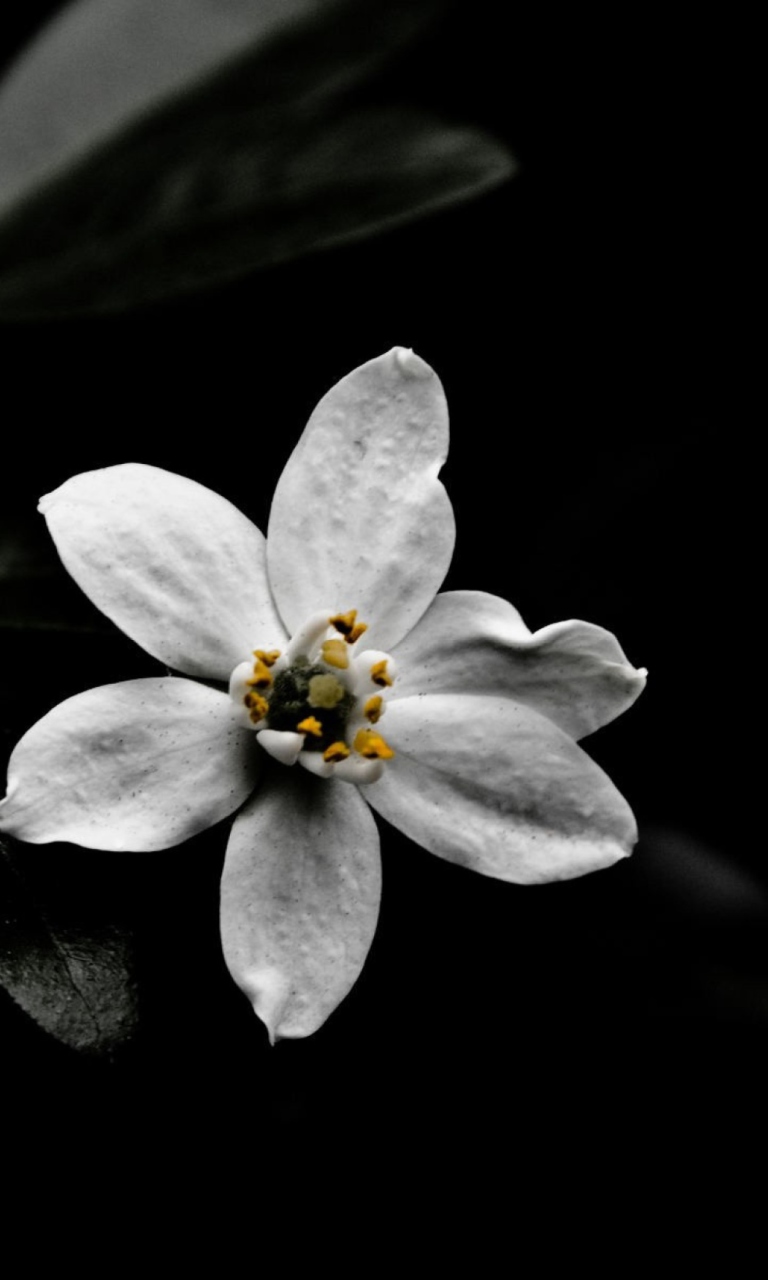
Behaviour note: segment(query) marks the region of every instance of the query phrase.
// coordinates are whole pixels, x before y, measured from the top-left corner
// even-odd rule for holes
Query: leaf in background
[[[82,0],[65,6],[12,67],[0,91],[0,110],[6,125],[0,139],[0,205],[6,206],[55,173],[164,100],[217,69],[223,62],[323,6],[326,0],[162,0]]]
[[[59,875],[51,875],[46,853],[35,852],[24,860],[14,854],[10,844],[0,844],[0,981],[17,1003],[44,1029],[70,1047],[99,1054],[112,1053],[130,1040],[136,1024],[137,1002],[133,971],[133,950],[127,934],[118,925],[94,924],[89,918],[89,890],[69,849]],[[102,907],[104,920],[116,914]],[[88,875],[89,868],[87,859],[82,870]],[[55,860],[58,851],[52,846],[51,855]]]
[[[156,5],[149,0],[85,0],[69,8],[13,70],[1,96],[0,186],[11,199],[0,229],[0,311],[7,315],[64,314],[116,309],[181,293],[313,250],[364,236],[493,187],[514,173],[514,162],[505,146],[476,128],[446,121],[408,95],[398,74],[387,76],[387,63],[414,43],[444,6],[437,0],[394,6],[375,0],[293,0],[289,3]]]

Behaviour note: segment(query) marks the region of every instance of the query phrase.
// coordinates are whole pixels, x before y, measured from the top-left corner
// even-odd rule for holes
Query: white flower
[[[637,833],[628,804],[575,741],[615,718],[639,696],[646,674],[631,668],[613,635],[579,620],[555,624],[531,634],[512,605],[482,592],[438,593],[455,545],[452,508],[438,475],[447,453],[448,421],[442,387],[430,367],[408,350],[397,348],[350,373],[321,400],[277,484],[267,538],[226,500],[191,480],[146,465],[128,464],[77,475],[40,503],[65,566],[93,602],[126,633],[169,668],[220,686],[176,676],[139,679],[96,688],[57,705],[22,737],[10,760],[8,795],[0,807],[0,828],[32,843],[67,841],[102,849],[156,850],[175,845],[236,811],[221,885],[222,939],[229,969],[274,1038],[309,1035],[323,1023],[357,978],[375,931],[380,891],[379,843],[372,808],[419,844],[444,858],[502,880],[529,883],[576,876],[608,865],[630,852]]]

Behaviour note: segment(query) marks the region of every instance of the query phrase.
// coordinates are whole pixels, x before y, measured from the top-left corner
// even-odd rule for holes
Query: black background
[[[3,1066],[21,1152],[72,1152],[106,1176],[150,1154],[148,1179],[208,1188],[247,1151],[260,1169],[285,1159],[311,1181],[331,1150],[360,1167],[419,1169],[441,1151],[468,1175],[495,1154],[505,1169],[500,1183],[576,1195],[586,1156],[600,1167],[600,1198],[637,1177],[645,1198],[697,1171],[706,1181],[738,1168],[762,1115],[766,1053],[766,907],[738,711],[746,670],[733,629],[743,609],[745,415],[740,396],[744,356],[736,291],[741,217],[735,136],[742,87],[738,34],[656,13],[605,20],[521,10],[497,28],[498,11],[480,7],[471,26],[457,6],[399,70],[404,93],[484,126],[508,142],[521,164],[517,178],[488,195],[386,234],[253,275],[196,297],[102,318],[3,325],[6,479],[2,521],[50,559],[46,590],[70,619],[94,621],[47,544],[36,499],[79,470],[134,459],[178,470],[226,494],[265,529],[272,487],[315,402],[340,375],[396,343],[413,347],[442,377],[452,416],[452,451],[443,476],[457,513],[458,543],[446,588],[482,588],[514,601],[531,627],[578,616],[615,631],[633,663],[651,670],[646,694],[628,714],[584,744],[633,804],[642,836],[632,861],[587,879],[534,889],[503,885],[440,862],[382,825],[385,888],[379,930],[361,980],[316,1036],[269,1049],[264,1031],[229,980],[219,951],[215,898],[226,834],[223,828],[167,854],[107,856],[68,847],[26,850],[32,875],[95,920],[106,902],[131,932],[142,1019],[134,1040],[110,1061],[78,1055],[42,1032],[8,998],[2,1006]],[[120,636],[87,632],[62,639],[14,628],[5,639],[5,748],[54,701],[105,680],[155,673],[155,665]],[[27,5],[19,45],[47,7]]]

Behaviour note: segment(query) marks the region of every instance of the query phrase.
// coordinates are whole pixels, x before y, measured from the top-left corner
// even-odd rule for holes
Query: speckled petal
[[[267,582],[265,540],[255,525],[226,499],[190,479],[144,464],[125,464],[76,475],[39,503],[65,567],[94,604],[145,650],[169,666],[190,675],[227,680],[234,667],[248,656],[254,644],[281,644],[285,634],[274,607]]]
[[[440,594],[414,629],[397,648],[398,679],[391,695],[393,699],[424,693],[461,693],[506,697],[533,707],[578,740],[616,718],[632,704],[645,687],[646,671],[635,669],[627,660],[615,636],[600,627],[581,621],[566,621],[549,625],[531,634],[512,604],[483,592],[461,591]]]
[[[31,843],[67,841],[91,848],[110,850],[154,850],[176,845],[229,815],[247,798],[257,780],[263,758],[253,733],[240,727],[228,695],[181,677],[140,679],[96,688],[60,703],[32,727],[16,746],[9,763],[8,794],[0,806],[0,829]]]
[[[268,530],[269,576],[280,613],[292,631],[317,609],[356,610],[370,628],[365,643],[387,650],[411,629],[438,591],[450,563],[455,535],[452,507],[438,475],[448,450],[448,416],[442,386],[431,368],[411,351],[398,347],[360,367],[332,388],[317,406],[277,485]]]
[[[372,941],[378,916],[381,882],[378,833],[370,810],[355,787],[344,783],[315,778],[307,773],[274,766],[257,794],[236,819],[229,842],[221,888],[221,928],[225,959],[233,976],[268,1029],[270,1039],[307,1036],[319,1028],[349,991],[359,974]]]
[[[450,861],[508,882],[531,883],[570,878],[610,865],[630,852],[637,837],[634,819],[628,805],[605,774],[568,735],[535,710],[502,698],[439,694],[390,702],[386,720],[387,740],[397,753],[378,782],[366,789],[366,798],[376,811],[420,845]]]

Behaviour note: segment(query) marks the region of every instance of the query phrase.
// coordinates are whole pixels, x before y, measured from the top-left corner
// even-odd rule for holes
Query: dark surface
[[[185,848],[147,856],[97,855],[72,848],[25,851],[32,882],[54,897],[70,866],[82,914],[97,921],[101,902],[120,903],[118,924],[130,930],[141,1017],[134,1040],[108,1060],[79,1055],[45,1035],[9,999],[1,1003],[4,1066],[21,1150],[53,1142],[97,1165],[152,1147],[156,1176],[204,1178],[239,1151],[410,1151],[416,1161],[442,1147],[470,1157],[500,1148],[539,1176],[549,1152],[561,1175],[573,1177],[585,1149],[598,1157],[608,1183],[625,1178],[642,1152],[670,1181],[678,1168],[718,1171],[762,1119],[768,1019],[765,904],[727,634],[740,605],[735,575],[744,559],[741,495],[745,437],[731,264],[736,190],[724,106],[738,89],[721,31],[641,30],[592,31],[572,16],[565,27],[519,17],[512,31],[468,34],[456,15],[406,74],[422,100],[451,104],[507,140],[522,163],[519,177],[490,196],[380,237],[262,273],[193,299],[102,319],[3,326],[6,469],[2,524],[47,558],[46,601],[68,623],[94,621],[47,544],[35,500],[78,470],[134,459],[178,470],[226,494],[264,529],[273,485],[316,400],[345,371],[397,343],[415,348],[443,379],[452,416],[452,452],[443,476],[457,512],[458,544],[446,587],[487,589],[514,601],[531,627],[579,616],[615,631],[633,663],[650,668],[649,687],[636,708],[585,744],[636,809],[642,838],[632,861],[584,880],[534,889],[499,884],[442,863],[382,826],[385,887],[380,927],[356,989],[314,1038],[269,1049],[265,1033],[229,980],[219,952],[215,897],[226,832],[218,829]],[[121,638],[25,629],[4,632],[4,748],[55,700],[104,680],[150,673],[153,665]],[[39,607],[40,592],[17,585],[12,610],[23,621]]]

